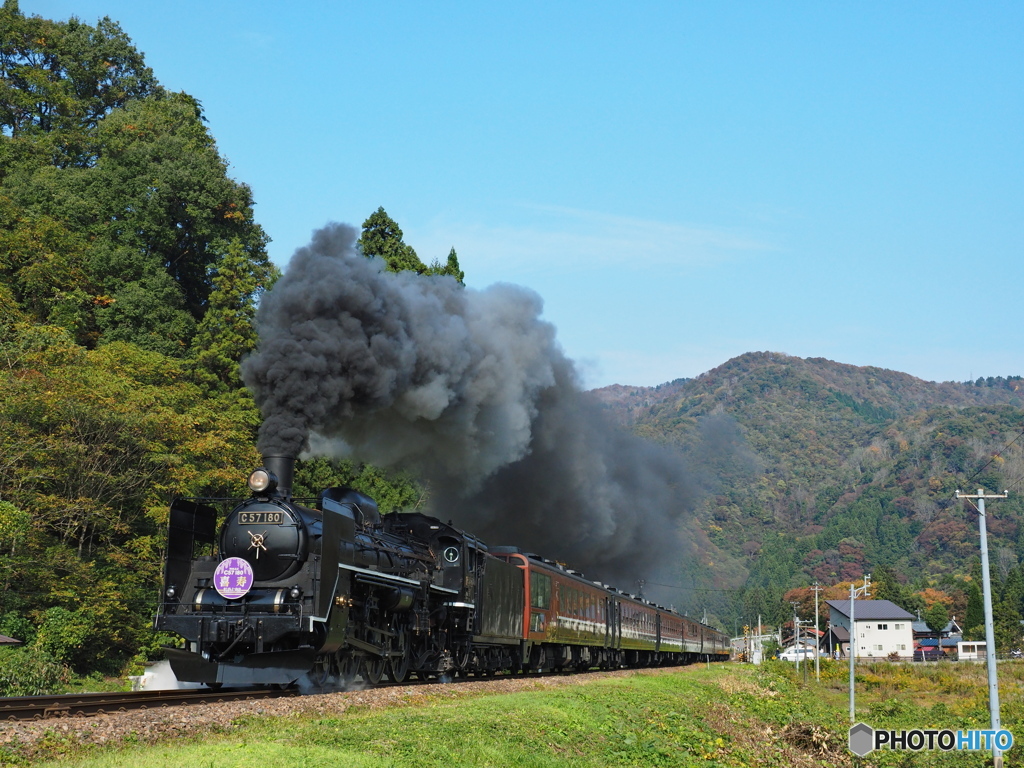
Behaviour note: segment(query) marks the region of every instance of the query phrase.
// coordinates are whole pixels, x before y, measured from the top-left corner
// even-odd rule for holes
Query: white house
[[[958,660],[970,660],[974,661],[986,659],[987,647],[986,641],[960,641],[958,644]]]
[[[912,624],[915,618],[912,614],[900,608],[888,600],[856,600],[854,606],[855,631],[850,633],[850,600],[829,600],[831,627],[840,627],[848,631],[853,639],[854,655],[858,658],[885,658],[894,653],[902,657],[913,657],[914,648]]]

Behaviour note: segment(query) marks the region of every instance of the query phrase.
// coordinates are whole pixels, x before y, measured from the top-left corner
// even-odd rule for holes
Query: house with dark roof
[[[823,655],[837,659],[842,658],[846,658],[848,654],[849,638],[849,633],[846,628],[839,626],[834,626],[830,624],[827,630],[820,639],[819,648],[819,652]]]
[[[849,600],[828,600],[831,628],[843,628],[852,637],[853,655],[858,658],[885,658],[893,654],[905,657],[913,657],[914,643],[912,624],[915,616],[887,600],[856,600],[853,606],[854,622],[855,626],[851,628]]]
[[[926,622],[921,619],[919,610],[916,620],[913,623],[913,628],[915,640],[920,640],[926,638],[936,638],[936,633],[929,628]],[[954,616],[940,632],[939,637],[944,638],[948,638],[954,635],[962,635],[963,631],[957,622]]]

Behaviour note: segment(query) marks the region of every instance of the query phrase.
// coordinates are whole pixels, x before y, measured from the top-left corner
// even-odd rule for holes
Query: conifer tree
[[[206,313],[199,325],[193,347],[195,354],[192,370],[196,380],[212,392],[238,389],[241,385],[238,369],[242,356],[256,348],[257,336],[254,323],[258,296],[276,279],[276,269],[271,265],[255,264],[248,255],[239,239],[235,237],[216,266],[216,273],[212,278],[213,288]]]
[[[407,270],[422,274],[428,271],[427,267],[419,258],[413,248],[404,242],[402,230],[383,208],[379,207],[362,225],[362,234],[357,243],[365,256],[379,256],[385,260],[390,271],[399,272]]]
[[[455,249],[452,246],[446,262],[443,266],[436,258],[431,265],[429,271],[430,274],[443,275],[448,275],[454,277],[463,286],[465,274],[460,267]]]

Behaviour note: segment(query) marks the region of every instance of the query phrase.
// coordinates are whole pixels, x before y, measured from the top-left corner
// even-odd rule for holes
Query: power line
[[[965,482],[965,486],[970,486],[976,478],[996,460],[996,458],[1002,458],[1002,453],[1011,447],[1021,439],[1024,435],[1024,429],[1017,436],[999,451],[997,452],[979,469]],[[1022,480],[1017,480],[1018,485]]]
[[[733,592],[740,592],[744,590],[736,588],[732,589],[724,589],[708,588],[692,586],[674,585],[666,584],[650,581],[646,581],[646,585],[655,585],[672,589],[693,591],[714,592],[728,593]]]

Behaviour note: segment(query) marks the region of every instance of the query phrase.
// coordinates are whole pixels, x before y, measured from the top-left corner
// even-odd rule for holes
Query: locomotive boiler
[[[265,456],[264,465],[249,475],[250,498],[237,500],[218,529],[219,510],[210,499],[177,499],[171,504],[163,596],[154,627],[183,637],[183,647],[165,649],[177,679],[212,685],[289,684],[309,674],[315,681],[364,679],[375,684],[385,676],[400,683],[413,673],[425,678],[451,673],[487,675],[498,671],[633,666],[728,658],[727,638],[716,630],[576,573],[562,565],[512,547],[490,548],[474,536],[421,512],[381,515],[374,500],[350,488],[331,487],[309,501],[292,498],[293,458]]]

